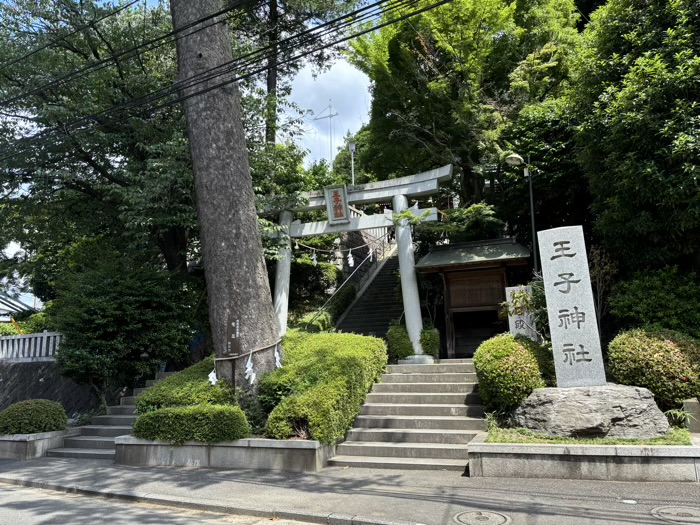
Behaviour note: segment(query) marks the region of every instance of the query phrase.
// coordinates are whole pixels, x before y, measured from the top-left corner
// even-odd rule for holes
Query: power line
[[[48,138],[53,134],[61,133],[71,140],[78,135],[137,116],[130,115],[100,123],[98,119],[113,113],[152,104],[178,91],[183,91],[214,79],[229,75],[224,81],[195,92],[184,94],[172,100],[150,108],[149,112],[153,112],[225,86],[234,82],[248,78],[264,71],[266,67],[245,71],[245,67],[253,67],[268,59],[270,53],[265,54],[266,50],[274,52],[274,46],[268,46],[242,56],[150,94],[78,119],[72,122],[56,126],[31,137],[17,141],[32,143]],[[303,37],[301,42],[283,51],[292,51],[314,38],[313,33],[320,33],[321,37],[329,35],[340,27],[358,25],[363,29],[330,42],[321,43],[319,47],[308,50],[282,60],[279,65],[289,63],[325,49],[440,6],[452,0],[441,0],[379,24],[369,25],[362,23],[380,15],[418,4],[419,0],[402,0],[383,10],[380,6],[388,1],[382,0],[310,29],[303,31],[277,43],[277,46]],[[15,156],[23,151],[16,151],[17,144],[13,144],[16,153],[1,157],[0,162]],[[85,128],[78,128],[82,123],[96,123],[96,125]],[[240,63],[242,58],[250,58],[247,62]],[[358,14],[362,14],[354,19],[350,17]]]
[[[113,16],[137,3],[140,0],[132,0],[131,2],[99,17],[91,21],[84,25],[77,28],[72,31],[41,46],[29,52],[22,56],[12,60],[0,66],[0,70],[4,70],[8,67],[26,59],[43,50],[64,40],[68,37],[78,33],[109,17]]]
[[[110,66],[121,60],[127,60],[139,56],[139,50],[152,51],[176,41],[180,38],[194,34],[222,22],[222,20],[215,20],[211,24],[200,27],[190,33],[166,40],[201,23],[217,18],[234,10],[249,4],[257,5],[263,4],[265,0],[239,0],[230,3],[228,7],[200,19],[187,24],[179,28],[127,49],[118,52],[96,61],[90,63],[78,69],[30,90],[1,101],[0,106],[6,106],[32,95],[44,92],[51,88],[83,77],[90,73],[95,72]]]

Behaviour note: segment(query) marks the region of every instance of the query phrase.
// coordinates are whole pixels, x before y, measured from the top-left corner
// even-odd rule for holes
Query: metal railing
[[[54,360],[54,354],[59,347],[62,337],[61,333],[49,332],[45,331],[41,333],[7,336],[0,337],[0,360],[19,361],[47,361]]]

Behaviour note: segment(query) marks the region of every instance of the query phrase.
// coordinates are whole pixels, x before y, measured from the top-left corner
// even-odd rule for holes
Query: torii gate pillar
[[[396,237],[399,261],[402,295],[406,325],[406,328],[414,350],[414,355],[406,358],[404,362],[419,364],[425,364],[434,362],[433,358],[424,354],[419,341],[421,332],[423,327],[419,294],[415,265],[414,250],[410,226],[405,219],[396,224]],[[400,194],[393,197],[394,214],[400,214],[408,209],[408,201],[406,195]]]
[[[274,307],[278,324],[280,338],[287,333],[288,310],[291,268],[291,238],[285,248],[280,251],[281,258],[276,263],[274,298]],[[294,215],[289,211],[285,210],[280,212],[279,223],[289,234],[289,229]]]

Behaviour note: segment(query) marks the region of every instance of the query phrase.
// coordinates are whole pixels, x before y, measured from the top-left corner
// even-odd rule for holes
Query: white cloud
[[[313,110],[314,114],[306,119],[306,131],[299,141],[300,145],[310,152],[306,160],[307,165],[316,160],[329,159],[331,152],[331,135],[334,157],[346,132],[356,133],[364,122],[368,121],[371,98],[369,91],[369,78],[346,61],[341,59],[330,70],[313,78],[311,66],[305,66],[293,81],[291,99],[303,109]],[[328,115],[329,100],[338,115],[332,119],[312,120],[316,117]],[[328,121],[331,120],[332,134]]]

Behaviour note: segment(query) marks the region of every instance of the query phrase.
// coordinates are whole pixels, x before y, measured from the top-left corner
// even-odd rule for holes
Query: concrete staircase
[[[402,315],[403,309],[402,301],[398,295],[398,274],[399,268],[398,255],[395,254],[388,258],[384,265],[369,286],[347,314],[338,327],[340,331],[380,337],[384,337],[392,320],[397,319]]]
[[[337,454],[328,464],[335,466],[379,468],[464,471],[468,463],[468,444],[479,431],[485,430],[486,426],[472,359],[443,361],[430,365],[389,365],[381,383],[375,384],[344,443],[337,446]]]
[[[93,417],[90,425],[79,427],[80,434],[76,436],[65,439],[63,448],[48,450],[46,456],[53,457],[95,459],[114,459],[116,450],[114,437],[131,434],[132,426],[136,419],[135,408],[136,397],[158,381],[174,373],[169,372],[156,374],[156,380],[147,380],[145,388],[135,388],[132,396],[121,397],[119,405],[107,407],[107,415]]]

